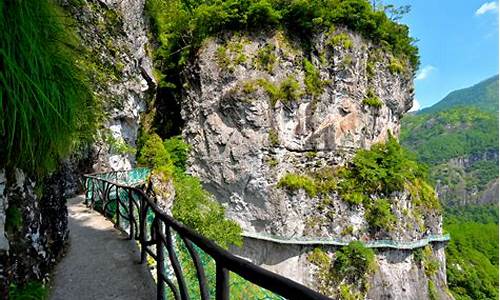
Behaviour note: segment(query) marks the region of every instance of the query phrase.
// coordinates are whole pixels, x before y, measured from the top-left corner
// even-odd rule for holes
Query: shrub
[[[270,129],[268,136],[268,139],[271,146],[275,147],[279,146],[280,142],[278,132],[274,129]]]
[[[353,45],[352,41],[347,33],[340,33],[335,35],[331,38],[330,43],[335,46],[341,46],[346,49],[351,49]]]
[[[306,92],[310,95],[314,96],[318,96],[322,94],[324,87],[326,83],[325,81],[321,80],[320,73],[315,67],[308,59],[304,59],[303,63],[305,74],[305,78],[304,82],[306,87]]]
[[[265,71],[272,73],[277,60],[277,57],[275,53],[275,46],[272,44],[268,44],[263,47],[263,48],[258,50],[257,55],[255,59],[255,65],[257,69]]]
[[[204,190],[198,178],[186,175],[177,175],[174,180],[176,195],[172,213],[175,218],[196,231],[219,244],[223,247],[227,247],[232,244],[239,246],[242,244],[241,229],[237,223],[231,220],[225,219],[225,209],[217,202],[212,197],[208,192]]]
[[[388,67],[391,73],[394,74],[399,74],[403,73],[405,69],[401,61],[396,58],[392,57],[390,60],[389,67]]]
[[[315,197],[317,193],[316,186],[313,179],[311,177],[303,175],[299,175],[291,173],[288,173],[280,179],[277,186],[281,188],[281,187],[286,188],[292,191],[302,189],[311,197]]]
[[[363,101],[362,100],[363,105],[365,105],[379,109],[380,108],[383,106],[383,103],[378,96],[376,96],[374,92],[370,89],[367,94]]]
[[[186,165],[190,148],[188,144],[184,142],[181,136],[176,136],[165,140],[163,143],[165,149],[169,154],[173,164],[176,168],[183,172],[186,170]]]
[[[294,77],[290,76],[281,82],[279,86],[274,84],[268,80],[264,79],[260,79],[256,82],[265,90],[269,97],[272,105],[274,107],[278,101],[285,103],[289,103],[293,101],[298,101],[302,94],[300,90],[300,86],[297,80]]]
[[[156,168],[166,166],[171,166],[172,164],[171,158],[165,147],[161,138],[156,134],[147,134],[141,138],[142,146],[138,156],[137,161],[139,165],[147,166],[152,168]]]
[[[396,221],[394,214],[392,213],[391,206],[389,201],[385,199],[376,199],[373,203],[368,205],[366,210],[365,217],[370,227],[376,230],[383,230],[390,231],[393,227]]]
[[[55,4],[48,0],[32,1],[13,1],[3,2],[0,6],[0,30],[2,34],[0,41],[0,59],[2,66],[0,73],[0,101],[2,108],[0,115],[0,138],[3,142],[0,147],[0,166],[19,167],[26,170],[44,174],[54,169],[58,160],[69,153],[76,144],[93,139],[96,128],[96,113],[93,109],[95,103],[86,83],[88,78],[78,63],[80,58],[78,46],[78,41],[71,28],[71,19],[64,15]]]

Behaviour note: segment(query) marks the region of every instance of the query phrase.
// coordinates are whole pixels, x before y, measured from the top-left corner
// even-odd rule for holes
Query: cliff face
[[[487,151],[473,154],[462,157],[454,158],[432,169],[434,177],[438,178],[436,185],[437,192],[441,200],[449,206],[459,206],[479,204],[492,204],[497,203],[499,194],[498,182],[498,178],[493,179],[486,183],[477,182],[477,171],[483,163],[498,163],[499,158],[497,149],[492,149]]]
[[[441,234],[441,215],[430,210],[423,215],[412,214],[415,209],[408,193],[393,194],[391,210],[399,221],[392,232],[370,232],[362,206],[346,204],[335,192],[324,198],[310,195],[303,190],[291,192],[276,186],[284,174],[320,171],[326,167],[342,166],[353,157],[357,149],[368,148],[375,143],[386,141],[390,133],[398,136],[400,118],[412,105],[413,89],[411,72],[398,60],[383,52],[355,33],[340,29],[312,36],[310,49],[306,50],[299,42],[278,31],[258,35],[232,34],[227,33],[206,41],[197,54],[196,58],[183,75],[182,115],[185,122],[182,135],[192,147],[189,163],[189,171],[202,179],[206,188],[226,207],[228,216],[239,222],[245,232],[266,235],[275,235],[283,238],[324,237],[364,240],[380,238],[399,240],[414,240],[431,233]],[[369,298],[423,299],[429,296],[428,283],[421,264],[417,263],[411,251],[393,251],[379,250],[376,258],[379,267],[370,280]],[[266,267],[319,290],[318,270],[307,259],[313,247],[294,245],[279,245],[272,242],[246,238],[244,247],[233,250]],[[439,264],[439,270],[433,278],[441,295],[446,299],[445,286],[444,253],[441,246],[436,245],[431,254]],[[326,247],[328,253],[332,256],[336,247]]]
[[[88,0],[84,1],[64,1],[63,6],[73,17],[84,49],[86,70],[93,75],[92,82],[92,88],[101,105],[103,126],[99,133],[98,141],[92,146],[94,171],[122,170],[133,168],[135,161],[135,150],[140,122],[140,114],[146,110],[146,104],[155,86],[155,81],[152,75],[152,62],[147,52],[147,30],[144,11],[145,1],[128,0],[124,1],[100,0]]]

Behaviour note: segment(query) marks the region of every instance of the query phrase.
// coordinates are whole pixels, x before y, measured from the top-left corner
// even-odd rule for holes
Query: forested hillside
[[[431,107],[419,111],[418,114],[428,114],[449,109],[455,107],[468,107],[472,106],[484,111],[491,112],[498,112],[498,102],[499,96],[498,83],[499,77],[496,75],[481,82],[471,87],[458,90],[452,92],[439,102]]]
[[[449,205],[460,205],[497,202],[498,196],[498,75],[469,88],[452,92],[439,103],[415,115],[405,117],[402,121],[402,127],[401,140],[402,144],[416,153],[419,160],[430,165],[431,177],[436,185],[442,201]]]
[[[401,142],[408,148],[415,151],[419,160],[428,164],[432,179],[436,185],[440,200],[445,206],[445,220],[444,229],[450,233],[452,238],[446,250],[447,260],[447,276],[450,290],[456,299],[498,299],[498,149],[498,75],[472,87],[452,92],[436,105],[404,118],[402,124]]]

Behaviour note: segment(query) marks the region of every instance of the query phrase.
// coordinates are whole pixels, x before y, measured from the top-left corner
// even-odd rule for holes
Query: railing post
[[[116,197],[115,202],[116,200],[116,207],[115,211],[116,219],[116,223],[117,227],[121,229],[120,224],[120,206],[121,200],[119,194],[118,186],[115,186]]]
[[[216,300],[229,300],[229,273],[228,269],[224,268],[221,264],[220,262],[216,262]]]
[[[161,234],[164,230],[164,226],[158,219],[154,224],[155,230],[156,247],[157,255],[157,267],[156,265],[157,272],[157,300],[166,300],[165,293],[165,283],[163,279],[163,274],[165,274],[164,269],[164,264],[165,260],[162,242],[162,239],[160,238]]]

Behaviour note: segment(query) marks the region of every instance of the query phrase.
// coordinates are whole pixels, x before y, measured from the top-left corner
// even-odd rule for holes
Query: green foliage
[[[329,266],[331,260],[329,256],[322,249],[317,247],[318,248],[314,248],[312,252],[310,252],[307,256],[307,260],[311,263],[319,267],[320,266]]]
[[[306,87],[306,92],[310,95],[314,96],[318,96],[322,94],[324,90],[325,84],[326,86],[326,81],[321,80],[320,72],[315,67],[308,59],[304,59],[303,66],[304,66],[305,76],[304,82]]]
[[[95,128],[95,114],[92,109],[94,101],[88,89],[85,75],[77,64],[79,59],[78,42],[71,29],[71,19],[64,15],[54,3],[48,0],[32,1],[3,1],[0,7],[0,30],[2,34],[0,41],[0,59],[2,66],[0,73],[0,104],[3,112],[0,116],[0,138],[3,142],[0,148],[0,165],[21,168],[43,174],[52,170],[60,158],[68,154],[79,142],[92,138]]]
[[[337,278],[341,278],[348,282],[357,282],[365,279],[365,275],[374,272],[376,268],[375,254],[373,250],[364,246],[360,241],[353,241],[336,252],[335,260],[332,267],[335,273]]]
[[[277,186],[281,188],[286,188],[292,191],[303,189],[311,197],[316,197],[317,193],[316,185],[313,178],[305,175],[299,175],[291,173],[288,173],[280,179]]]
[[[293,76],[289,76],[281,82],[279,86],[277,86],[268,80],[264,79],[260,79],[256,82],[265,90],[269,97],[272,105],[274,107],[278,101],[287,104],[293,101],[298,101],[302,94],[300,90],[300,86],[297,80]]]
[[[41,282],[37,282],[33,281],[34,282],[30,282],[23,286],[18,286],[12,283],[9,288],[9,299],[14,300],[43,300],[48,299],[48,289]]]
[[[172,213],[175,218],[191,228],[222,246],[227,247],[231,244],[239,246],[242,244],[241,229],[237,223],[231,220],[226,219],[224,213],[224,208],[217,202],[212,197],[208,192],[204,190],[199,179],[184,174],[175,176],[174,181],[176,196],[173,208]]]
[[[435,258],[433,253],[432,248],[429,244],[423,248],[422,253],[422,261],[424,269],[425,274],[429,277],[430,277],[436,274],[439,269],[439,261]]]
[[[390,231],[393,227],[396,222],[396,218],[392,212],[390,202],[386,199],[376,199],[372,204],[368,205],[365,214],[365,218],[370,226],[372,228],[376,230],[383,230]]]
[[[229,67],[229,66],[231,62],[228,55],[227,54],[227,50],[225,46],[219,46],[216,51],[216,60],[219,66],[224,69]]]
[[[141,145],[141,149],[138,156],[137,161],[139,165],[147,166],[154,168],[158,168],[166,166],[172,166],[172,161],[170,155],[165,148],[163,141],[158,135],[153,133],[154,134],[147,134],[142,136],[140,141]]]
[[[452,158],[476,153],[480,153],[490,149],[498,149],[498,116],[478,109],[470,107],[471,108],[455,108],[433,114],[425,114],[414,116],[408,116],[402,119],[402,123],[401,140],[403,145],[411,150],[416,152],[419,160],[428,163],[434,164],[444,162]]]
[[[116,153],[121,154],[126,154],[135,155],[137,150],[133,147],[129,145],[122,139],[116,139],[111,133],[104,136],[104,142],[110,146],[110,150]]]
[[[352,286],[348,284],[342,283],[339,287],[339,291],[340,299],[343,300],[363,300],[364,298],[363,294],[358,291],[353,291],[353,287]]]
[[[445,216],[445,230],[449,232],[452,238],[446,249],[447,276],[449,288],[455,298],[459,300],[480,299],[498,299],[499,292],[498,287],[498,269],[499,237],[498,218],[498,205],[491,206],[469,207],[447,210]]]
[[[383,102],[380,99],[374,92],[374,91],[370,89],[367,94],[363,101],[362,100],[363,105],[365,105],[379,109],[380,108],[383,106]]]
[[[278,132],[274,129],[270,129],[268,136],[269,143],[271,146],[276,147],[280,145],[280,142]]]
[[[440,298],[436,287],[433,281],[429,280],[428,281],[428,290],[429,300],[439,300]]]
[[[332,45],[337,46],[341,46],[346,49],[351,49],[353,45],[351,40],[348,34],[344,33],[340,33],[335,35],[329,41]]]
[[[200,1],[180,0],[147,0],[147,10],[153,21],[154,29],[160,47],[155,52],[156,64],[166,76],[165,80],[174,82],[178,82],[175,77],[208,36],[212,36],[223,31],[240,31],[244,30],[253,31],[270,27],[281,27],[305,40],[310,39],[311,35],[318,31],[328,30],[331,26],[336,24],[358,32],[392,53],[403,61],[408,59],[413,69],[417,69],[419,64],[418,50],[414,44],[414,40],[409,35],[408,27],[388,18],[383,10],[374,9],[367,0],[307,0],[281,1],[259,0],[204,0]],[[350,44],[345,39],[341,41],[346,47]],[[271,64],[264,62],[265,67],[268,71]]]
[[[189,146],[179,137],[173,137],[164,141],[156,134],[142,134],[139,142],[140,148],[139,154],[137,159],[138,163],[152,168],[156,171],[160,172],[169,179],[173,178],[174,186],[176,194],[172,211],[173,217],[191,228],[222,246],[227,247],[232,244],[240,246],[242,242],[241,235],[241,229],[237,223],[231,220],[225,219],[225,209],[207,191],[203,189],[201,182],[195,177],[185,174],[186,164],[189,151]]]
[[[18,230],[22,227],[23,223],[23,218],[21,210],[17,207],[16,207],[11,204],[7,209],[6,211],[5,230],[8,232],[14,232]]]
[[[257,69],[265,71],[272,73],[277,60],[277,57],[275,53],[275,46],[272,44],[267,44],[267,45],[263,47],[264,48],[258,50],[257,55],[255,59],[255,65]]]
[[[186,170],[186,166],[189,152],[190,148],[188,144],[183,141],[181,136],[177,136],[165,140],[163,144],[165,149],[169,154],[172,162],[175,167],[183,172]]]
[[[391,73],[394,74],[400,74],[404,72],[405,68],[402,62],[400,61],[396,58],[392,57],[390,60],[389,67],[388,67]]]
[[[369,202],[369,195],[379,195],[383,197],[390,196],[393,192],[402,191],[410,184],[418,180],[424,180],[426,177],[426,167],[417,163],[412,155],[399,145],[397,140],[391,136],[385,144],[381,143],[373,145],[370,150],[366,150],[362,149],[357,152],[351,163],[339,171],[339,184],[341,197],[349,198],[350,194],[356,193],[363,196],[363,202]]]

